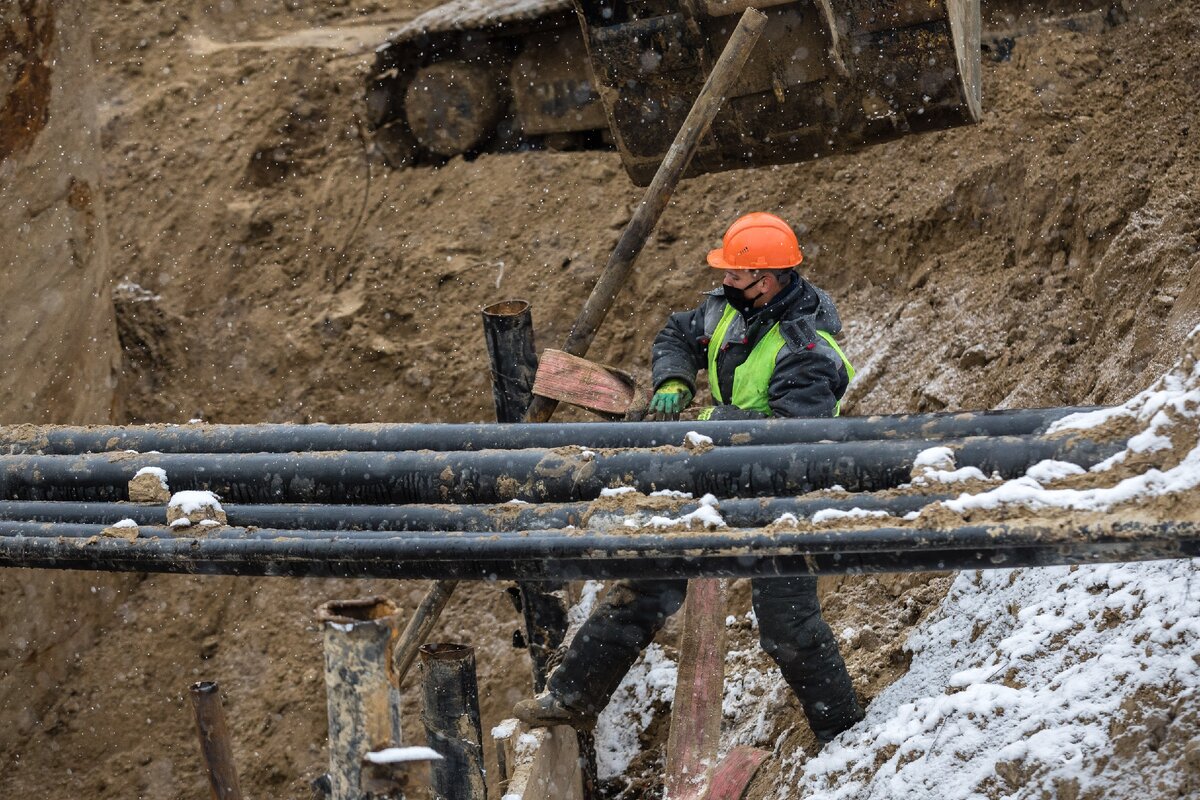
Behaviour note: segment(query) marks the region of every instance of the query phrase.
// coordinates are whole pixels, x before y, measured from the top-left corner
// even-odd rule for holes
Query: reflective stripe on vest
[[[731,404],[739,408],[756,410],[768,416],[774,416],[768,401],[768,388],[775,369],[778,353],[786,345],[777,322],[756,344],[744,362],[735,368]],[[737,312],[728,302],[708,345],[708,369],[710,389],[716,402],[721,405],[725,403],[720,387],[717,366],[717,359],[729,328]],[[855,370],[833,337],[826,331],[815,331],[839,356],[847,372],[848,381],[854,378]],[[833,415],[837,417],[840,413],[840,399],[835,404]]]

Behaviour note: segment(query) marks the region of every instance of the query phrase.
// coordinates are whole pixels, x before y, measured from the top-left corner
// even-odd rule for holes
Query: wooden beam
[[[769,753],[764,750],[747,746],[740,746],[732,749],[716,768],[704,800],[741,800],[750,782]]]
[[[689,580],[685,602],[677,681],[666,753],[666,790],[671,800],[691,800],[705,797],[717,759],[721,724],[726,633],[725,629],[726,601],[720,578]]]

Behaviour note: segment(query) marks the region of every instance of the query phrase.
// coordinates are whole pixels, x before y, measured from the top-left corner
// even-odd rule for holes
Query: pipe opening
[[[324,604],[318,608],[318,620],[322,622],[333,622],[341,624],[351,624],[356,622],[373,621],[389,617],[398,613],[398,609],[393,602],[383,597],[374,597],[349,600],[331,601]]]
[[[530,309],[531,305],[528,301],[517,299],[500,301],[486,306],[482,309],[483,314],[487,316],[505,317],[512,316],[518,316]]]
[[[473,652],[473,648],[468,645],[453,643],[427,643],[419,648],[420,653],[426,658],[438,660],[460,660],[469,657]]]
[[[216,693],[218,690],[218,683],[214,681],[201,681],[193,684],[190,688],[192,693],[200,695],[204,695]]]

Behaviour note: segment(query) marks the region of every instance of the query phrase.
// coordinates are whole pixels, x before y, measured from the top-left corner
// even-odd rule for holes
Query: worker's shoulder
[[[779,324],[779,330],[785,345],[785,352],[797,355],[810,355],[817,358],[827,358],[839,363],[841,358],[819,332],[816,318],[810,315],[805,315],[782,320]]]

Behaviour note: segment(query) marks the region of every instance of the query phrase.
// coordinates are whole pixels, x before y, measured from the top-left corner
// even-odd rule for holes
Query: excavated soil
[[[433,4],[392,2],[271,3],[264,0],[154,4],[124,1],[93,7],[115,303],[121,348],[118,422],[486,421],[493,411],[478,309],[499,299],[530,299],[540,347],[558,345],[639,197],[612,152],[495,154],[397,173],[381,163],[361,122],[361,79],[387,29]],[[984,61],[985,121],[969,129],[924,135],[816,163],[704,176],[681,185],[591,353],[598,361],[644,371],[654,333],[671,310],[693,305],[713,280],[702,259],[732,217],[752,209],[772,210],[798,224],[808,277],[831,292],[846,324],[843,346],[860,373],[843,408],[853,414],[1119,402],[1148,385],[1180,356],[1183,338],[1200,320],[1200,203],[1196,193],[1200,31],[1196,3],[1132,2],[1078,30],[1041,25],[1016,38],[1010,61]],[[383,594],[410,612],[426,587],[418,583],[10,572],[0,575],[6,633],[0,656],[0,751],[8,796],[34,798],[207,798],[186,691],[198,679],[220,681],[247,797],[308,798],[307,782],[324,769],[325,712],[316,606],[330,599]],[[903,637],[947,589],[944,576],[828,579],[822,592],[833,629],[853,631],[845,648],[860,689],[869,698],[906,670]],[[498,585],[462,585],[433,637],[476,646],[485,731],[527,692],[528,659],[507,640],[519,621]],[[792,745],[810,736],[790,698],[770,725]],[[1008,4],[988,8],[992,23],[1026,31]],[[421,741],[415,704],[405,722],[410,741]]]

